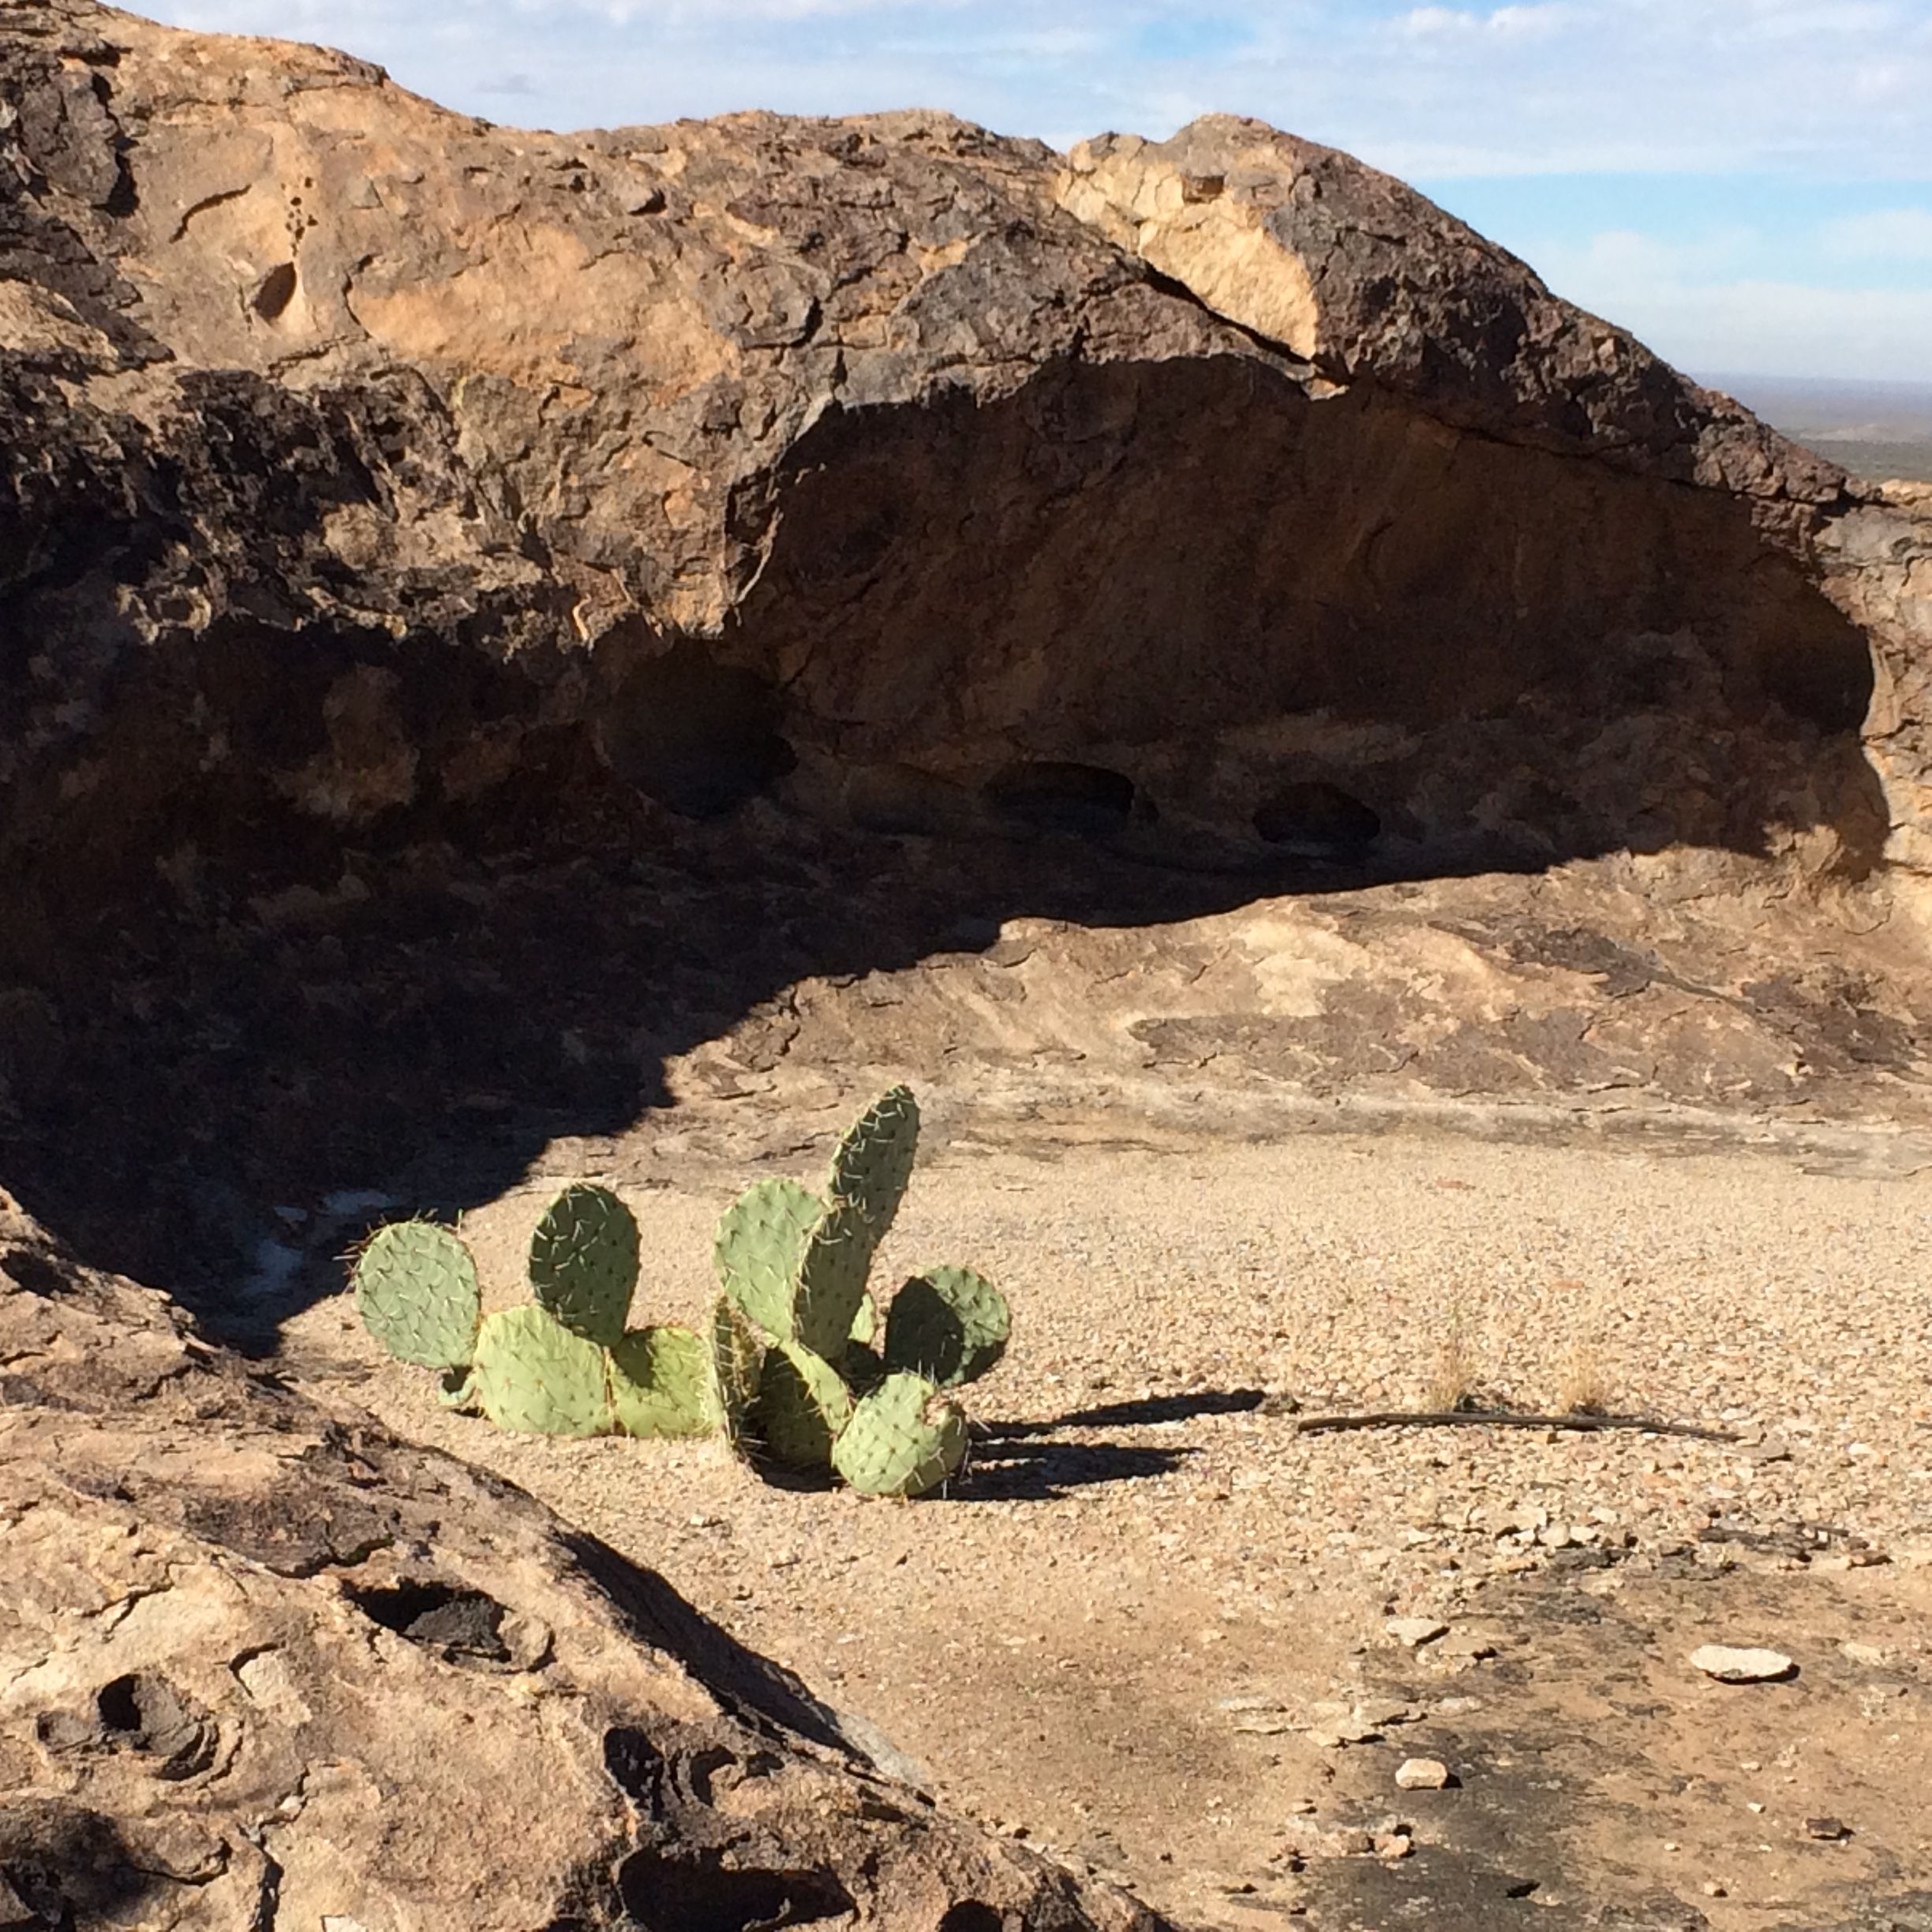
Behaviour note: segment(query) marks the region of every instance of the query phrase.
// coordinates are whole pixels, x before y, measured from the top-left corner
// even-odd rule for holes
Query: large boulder
[[[440,110],[339,54],[175,32],[77,0],[42,0],[0,19],[9,115],[0,133],[0,592],[9,605],[1,837],[22,949],[79,909],[235,870],[328,880],[344,838],[444,836],[466,818],[558,822],[638,798],[701,816],[772,788],[807,814],[894,829],[972,833],[1043,814],[1159,813],[1168,856],[1239,854],[1370,826],[1402,868],[1421,871],[1681,845],[1792,860],[1807,876],[1865,877],[1885,853],[1918,864],[1923,797],[1912,627],[1870,571],[1906,539],[1874,534],[1869,493],[1546,290],[1529,270],[1387,176],[1251,122],[1210,119],[1157,146],[1110,137],[1064,156],[927,113],[810,122],[762,115],[567,136],[514,132]],[[1887,696],[1864,743],[1875,657]]]
[[[232,1932],[273,1924],[466,1932],[554,1925],[694,1932],[836,1923],[908,1932],[1155,1932],[1159,1922],[1129,1899],[937,1810],[930,1797],[878,1768],[834,1709],[692,1611],[672,1590],[500,1481],[322,1408],[199,1341],[158,1294],[76,1266],[0,1195],[0,1515],[7,1579],[0,1601],[0,1923],[21,1932],[119,1927]]]

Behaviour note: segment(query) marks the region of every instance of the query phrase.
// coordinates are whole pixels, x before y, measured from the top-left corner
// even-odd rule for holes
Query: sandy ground
[[[1007,1290],[1016,1327],[1009,1357],[969,1397],[982,1432],[952,1493],[909,1507],[769,1483],[719,1446],[519,1440],[437,1409],[429,1380],[381,1358],[342,1297],[318,1303],[285,1331],[283,1365],[417,1437],[496,1468],[638,1560],[886,1737],[950,1799],[1134,1885],[1190,1923],[1483,1927],[1501,1924],[1835,1927],[1932,1925],[1932,1181],[1807,1171],[1779,1154],[1307,1134],[1264,1145],[1094,1137],[1022,1127],[957,1132],[923,1163],[876,1279],[942,1259],[979,1266]],[[708,1303],[710,1230],[739,1174],[644,1181],[620,1159],[609,1169],[646,1230],[636,1320],[693,1318]],[[1298,1434],[1309,1414],[1417,1405],[1459,1389],[1504,1406],[1554,1410],[1574,1401],[1727,1430],[1735,1440],[1462,1428]],[[546,1178],[466,1218],[492,1299],[521,1298],[522,1246],[556,1182]],[[1784,1683],[1720,1687],[1684,1661],[1708,1642],[1773,1645],[1797,1666]],[[1451,1788],[1405,1792],[1393,1773],[1410,1755],[1443,1760]],[[1386,1631],[1394,1616],[1448,1627],[1413,1649]]]

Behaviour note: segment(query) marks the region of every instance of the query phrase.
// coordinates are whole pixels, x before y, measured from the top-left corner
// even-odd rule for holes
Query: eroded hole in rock
[[[500,1633],[506,1612],[504,1605],[482,1592],[426,1582],[409,1582],[380,1589],[350,1589],[345,1593],[373,1621],[419,1645],[436,1651],[451,1662],[509,1663],[512,1653]]]
[[[155,1761],[151,1767],[159,1777],[174,1781],[195,1775],[212,1764],[219,1735],[212,1717],[204,1708],[157,1674],[144,1672],[126,1674],[100,1687],[95,1698],[95,1723],[91,1739],[114,1750],[133,1751]]]
[[[279,318],[287,308],[294,294],[298,284],[298,271],[294,263],[283,263],[268,271],[257,287],[250,303],[256,313],[268,321]]]
[[[1144,815],[1148,811],[1132,779],[1118,771],[1071,760],[1042,760],[1009,763],[986,783],[986,797],[1003,818],[1035,830],[1101,839],[1125,829],[1135,816],[1138,803]]]
[[[1005,1920],[1000,1911],[980,1900],[960,1900],[948,1908],[939,1920],[937,1932],[1003,1932]]]
[[[1254,830],[1264,841],[1301,856],[1357,863],[1367,856],[1382,833],[1382,817],[1372,807],[1341,788],[1325,781],[1297,781],[1279,787],[1258,806],[1253,815]]]
[[[618,1887],[623,1903],[641,1932],[779,1932],[780,1928],[813,1925],[842,1919],[856,1910],[856,1900],[834,1875],[823,1871],[739,1869],[726,1866],[715,1851],[694,1851],[680,1856],[643,1850],[628,1859],[619,1872]]]
[[[646,1732],[631,1726],[616,1726],[607,1732],[604,1741],[605,1765],[615,1783],[651,1819],[662,1816],[665,1764],[664,1756]]]
[[[653,655],[618,637],[601,646],[604,679],[591,728],[599,754],[615,777],[687,818],[704,819],[727,814],[791,769],[794,754],[777,730],[778,704],[770,683],[751,671],[718,662],[702,646],[686,639]]]

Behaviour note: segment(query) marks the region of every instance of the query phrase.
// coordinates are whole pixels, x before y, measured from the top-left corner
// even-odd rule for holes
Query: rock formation
[[[66,0],[9,9],[4,220],[8,656],[6,852],[36,908],[233,863],[316,878],[344,837],[435,833],[455,814],[556,812],[557,775],[702,814],[775,785],[806,811],[889,829],[973,830],[1035,813],[1159,815],[1174,850],[1211,851],[1334,841],[1316,800],[1342,795],[1407,871],[1681,844],[1797,853],[1807,871],[1863,875],[1884,852],[1917,864],[1920,785],[1911,573],[1918,525],[1545,290],[1530,271],[1385,176],[1251,123],[1211,120],[1158,147],[1113,137],[1062,156],[929,114],[807,122],[764,116],[565,137],[511,133],[434,108],[342,55],[180,35]]]
[[[627,1926],[647,1932],[741,1932],[774,1925],[1152,1932],[1157,1922],[1130,1900],[935,1812],[929,1799],[875,1770],[829,1709],[691,1611],[671,1590],[499,1481],[326,1412],[197,1341],[157,1295],[68,1267],[0,1199],[0,1503],[8,1582],[0,1610],[0,1923],[33,1932],[115,1927]]]
[[[552,1142],[878,1061],[1027,1106],[1078,1085],[1152,1109],[1225,1088],[1251,1109],[1634,1095],[1651,1107],[1893,1113],[1923,1125],[1923,887],[1932,869],[1932,514],[1922,492],[1859,485],[1668,368],[1395,181],[1250,122],[1205,120],[1162,144],[1110,136],[1061,155],[929,114],[526,134],[442,111],[340,54],[170,32],[81,0],[12,0],[0,13],[0,1166],[19,1196],[0,1282],[0,1498],[10,1582],[0,1627],[0,1923],[717,1926],[841,1922],[960,1931],[1148,1923],[870,1772],[831,1712],[515,1493],[309,1403],[197,1341],[159,1299],[83,1263],[160,1280],[250,1339],[234,1289],[246,1256],[275,1267],[269,1205],[376,1179],[444,1205],[482,1197]]]

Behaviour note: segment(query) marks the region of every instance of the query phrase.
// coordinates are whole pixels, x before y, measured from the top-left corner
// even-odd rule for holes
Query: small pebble
[[[1414,1617],[1391,1619],[1383,1625],[1387,1633],[1405,1647],[1413,1649],[1432,1642],[1447,1634],[1448,1625],[1432,1619]]]
[[[1405,1760],[1394,1775],[1396,1785],[1405,1791],[1439,1790],[1449,1787],[1452,1776],[1447,1765],[1439,1759],[1414,1758]]]

